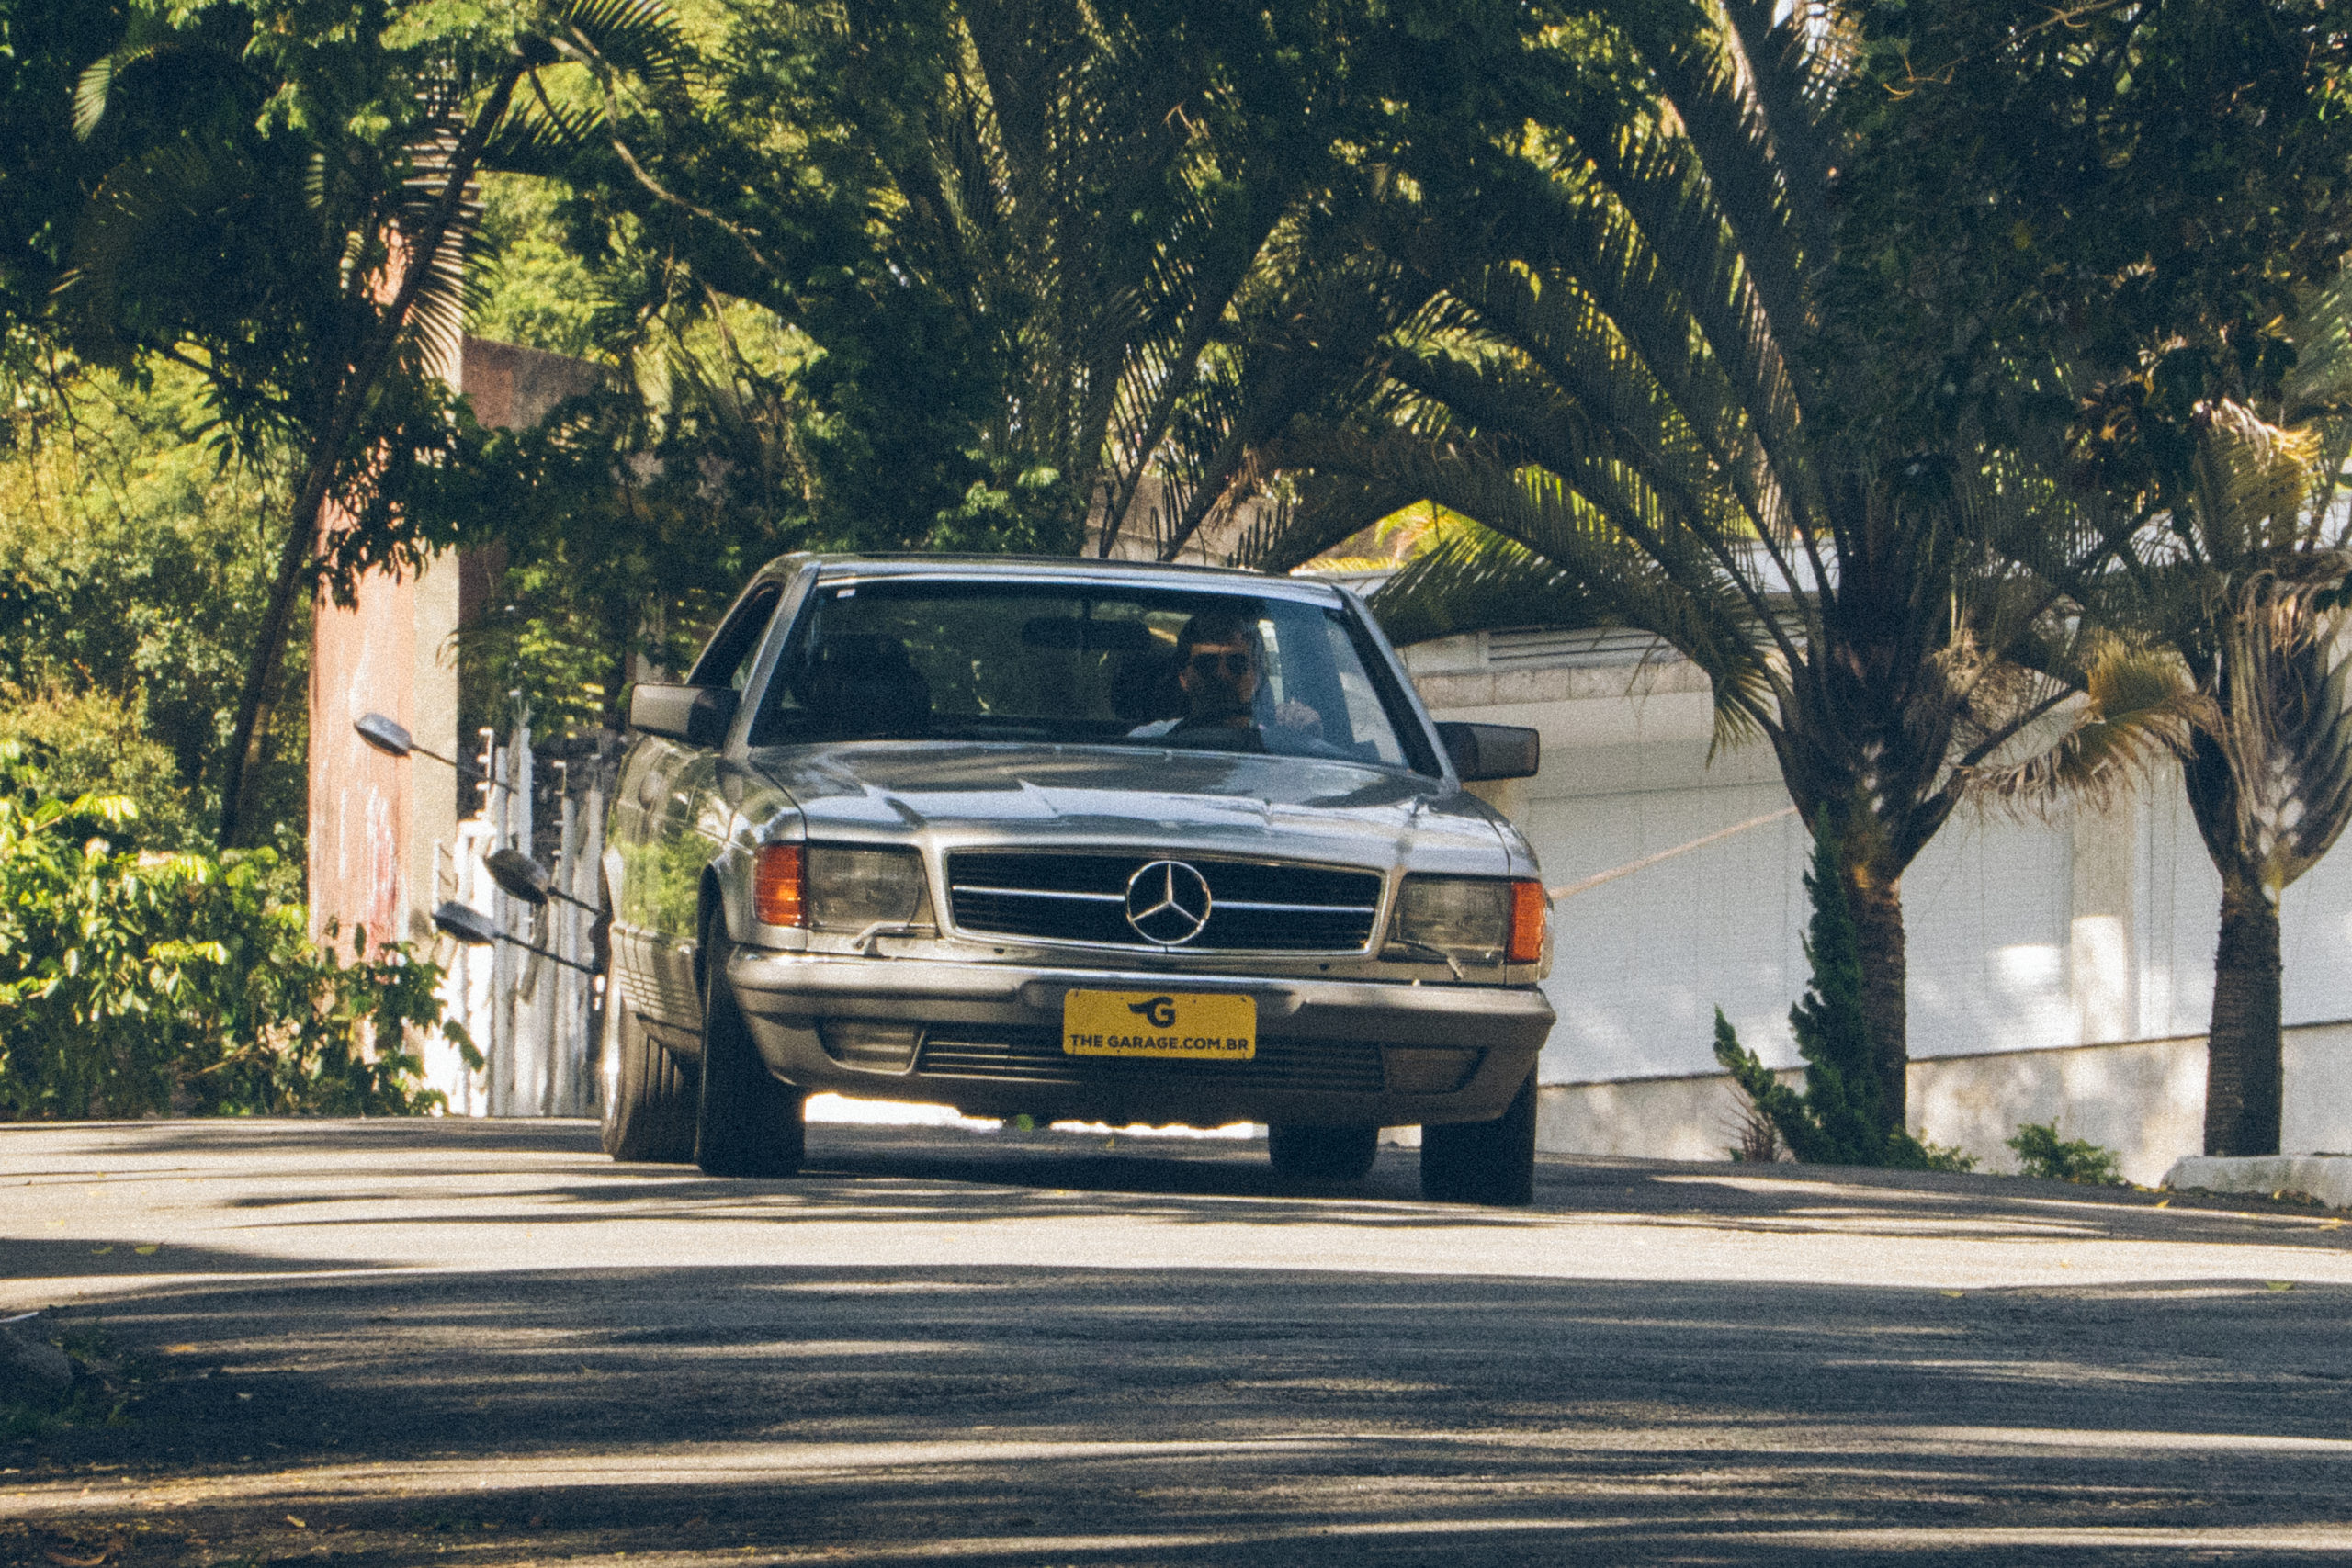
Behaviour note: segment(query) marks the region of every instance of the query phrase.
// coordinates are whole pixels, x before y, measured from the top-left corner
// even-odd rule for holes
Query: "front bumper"
[[[948,1103],[972,1114],[1215,1125],[1236,1122],[1396,1125],[1488,1120],[1502,1113],[1532,1066],[1555,1015],[1534,987],[1412,984],[1285,976],[1193,976],[901,958],[849,957],[737,949],[727,976],[770,1069],[796,1086],[869,1098]],[[1063,997],[1074,988],[1245,994],[1257,1001],[1259,1057],[1246,1063],[1064,1056],[1059,1048]]]

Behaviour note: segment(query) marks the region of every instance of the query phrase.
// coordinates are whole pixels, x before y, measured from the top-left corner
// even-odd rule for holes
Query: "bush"
[[[33,693],[0,681],[0,746],[16,740],[23,749],[16,766],[17,789],[29,785],[42,796],[70,799],[85,795],[127,797],[136,808],[136,840],[120,847],[174,849],[194,845],[203,840],[190,790],[183,785],[172,750],[149,736],[142,701],[122,699],[102,690],[75,692],[56,684]]]
[[[138,814],[128,798],[85,794],[69,801],[21,787],[22,748],[0,742],[0,1119],[130,1117],[154,1111],[356,1114],[411,1113],[433,1108],[443,1097],[424,1088],[411,1032],[437,1027],[475,1064],[480,1060],[458,1025],[442,1022],[438,968],[397,943],[370,944],[356,931],[350,963],[309,939],[306,912],[276,853],[141,853],[116,848],[114,839]]]
[[[1715,1012],[1714,1054],[1755,1111],[1770,1122],[1796,1159],[1812,1163],[1967,1170],[1973,1162],[1956,1150],[1922,1145],[1901,1130],[1883,1132],[1876,1066],[1861,1008],[1861,969],[1855,927],[1838,873],[1841,843],[1826,818],[1815,829],[1814,863],[1804,879],[1813,910],[1804,949],[1811,971],[1811,986],[1789,1016],[1805,1069],[1804,1091],[1787,1086],[1742,1043],[1720,1008]]]
[[[2119,1170],[2120,1156],[2116,1152],[2085,1140],[2061,1141],[2055,1122],[2047,1123],[2024,1123],[2006,1144],[2019,1156],[2022,1175],[2091,1185],[2112,1186],[2129,1185]]]

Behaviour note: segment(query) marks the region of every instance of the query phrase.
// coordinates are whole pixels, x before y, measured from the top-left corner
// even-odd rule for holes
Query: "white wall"
[[[1910,1127],[1916,1135],[1973,1156],[1981,1171],[2015,1172],[2018,1161],[2005,1142],[2024,1122],[2056,1122],[2064,1138],[2085,1139],[2120,1153],[2122,1174],[2142,1185],[2155,1185],[2177,1159],[2200,1152],[2206,1064],[2203,1036],[1948,1056],[1912,1064]],[[1723,1160],[1736,1140],[1742,1101],[1735,1086],[1721,1073],[1546,1085],[1539,1099],[1538,1144],[1546,1152],[1691,1160]],[[2287,1154],[2352,1153],[2352,1024],[2290,1028],[2285,1042],[2285,1112],[2281,1146]]]
[[[2134,801],[2052,822],[1962,809],[1904,877],[1915,1111],[1925,1106],[1928,1136],[2009,1157],[1998,1145],[2019,1121],[2075,1120],[2166,1158],[2184,1152],[2180,1104],[2202,1105],[2202,1044],[2210,1000],[2220,887],[2173,774]],[[1555,906],[1555,969],[1545,988],[1561,1014],[1540,1068],[1544,1083],[1579,1086],[1575,1107],[1546,1105],[1549,1134],[1596,1152],[1721,1158],[1724,1116],[1682,1107],[1717,1093],[1711,1021],[1718,1005],[1768,1064],[1796,1064],[1785,1016],[1804,987],[1805,831],[1789,818],[1663,863]],[[1495,795],[1533,841],[1548,884],[1563,886],[1788,805],[1770,751],[1759,741],[1708,758],[1713,715],[1703,675],[1623,633],[1471,635],[1406,650],[1423,698],[1440,717],[1533,725],[1544,733],[1542,773]],[[2284,908],[2287,1022],[2303,1027],[2352,1020],[2352,856],[2334,855],[2287,893]],[[2334,1106],[2352,1103],[2352,1032],[2305,1028],[2290,1050],[2302,1054],[2288,1116],[2319,1119],[2295,1136],[2352,1149],[2352,1124],[2336,1133]],[[2065,1052],[2132,1041],[2163,1044],[2128,1069],[2106,1055],[1943,1074],[1942,1058]],[[1707,1079],[1711,1089],[1668,1089],[1658,1079]],[[2193,1099],[2179,1059],[2196,1056]]]

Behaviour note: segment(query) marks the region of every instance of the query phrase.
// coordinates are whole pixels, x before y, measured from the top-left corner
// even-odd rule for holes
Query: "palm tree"
[[[2185,484],[2148,486],[2127,570],[2104,574],[2082,597],[2112,624],[2177,655],[2200,701],[2181,763],[2190,811],[2223,885],[2209,1046],[2204,1149],[2214,1156],[2278,1153],[2281,1131],[2281,893],[2328,852],[2352,818],[2352,498],[2343,473],[2352,448],[2352,272],[2310,301],[2299,322],[2297,365],[2267,409],[2220,398],[2200,405],[2191,422],[2196,446]],[[2104,389],[2098,402],[2114,411],[2149,391],[2146,378]],[[2096,436],[2085,444],[2094,467],[2108,456]]]
[[[342,28],[261,5],[241,19],[207,12],[184,22],[144,12],[120,47],[82,73],[74,107],[76,131],[113,158],[77,223],[65,299],[75,344],[93,358],[130,371],[151,355],[187,364],[207,378],[220,438],[249,454],[290,448],[293,503],[277,534],[277,569],[224,757],[219,836],[225,848],[247,829],[244,784],[300,592],[322,578],[344,593],[367,568],[416,559],[422,520],[402,513],[401,493],[448,457],[454,428],[438,363],[456,341],[474,210],[469,186],[483,167],[541,165],[604,129],[600,108],[563,110],[542,77],[568,66],[610,89],[615,79],[674,85],[684,69],[684,37],[659,0],[556,0],[529,11],[513,34],[486,42],[461,17],[449,36],[399,41],[372,12]]]
[[[1852,385],[1867,328],[1822,287],[1839,264],[1834,207],[1843,143],[1834,117],[1851,35],[1832,9],[1804,6],[1779,21],[1770,0],[1705,0],[1697,27],[1669,31],[1648,7],[1617,7],[1615,28],[1565,39],[1598,74],[1521,144],[1527,180],[1479,244],[1392,246],[1400,271],[1427,284],[1426,302],[1389,341],[1385,382],[1363,417],[1287,435],[1275,451],[1300,491],[1294,520],[1262,552],[1266,566],[1294,565],[1396,508],[1425,499],[1473,518],[1387,586],[1374,604],[1399,638],[1564,617],[1610,620],[1657,634],[1712,677],[1719,744],[1762,737],[1804,818],[1843,847],[1838,874],[1854,917],[1885,1132],[1903,1130],[1907,1072],[1902,876],[1984,770],[2006,767],[2065,713],[2128,727],[2130,714],[2084,715],[2075,691],[2092,653],[2060,587],[2106,557],[2112,542],[2059,488],[2050,452],[1996,443],[1971,415],[1905,439]]]
[[[1451,124],[1453,101],[1477,97],[1478,61],[1518,54],[1526,12],[1498,0],[1465,0],[1443,32],[1427,37],[1377,6],[1315,1],[1144,0],[1102,6],[1072,0],[807,0],[734,11],[718,105],[734,116],[757,104],[764,126],[673,127],[646,175],[603,193],[638,216],[664,272],[764,308],[816,346],[802,386],[823,419],[809,449],[819,526],[849,542],[900,547],[906,538],[1020,551],[1186,552],[1262,482],[1265,443],[1362,374],[1396,307],[1392,291],[1368,288],[1349,229],[1392,120]]]

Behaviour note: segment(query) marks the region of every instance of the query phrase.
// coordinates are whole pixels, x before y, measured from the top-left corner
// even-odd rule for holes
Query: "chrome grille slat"
[[[1256,1058],[1247,1062],[1210,1062],[1171,1058],[1072,1057],[1061,1052],[1058,1035],[1044,1030],[950,1029],[934,1032],[924,1040],[915,1068],[920,1076],[995,1082],[1068,1086],[1110,1084],[1139,1077],[1196,1077],[1205,1081],[1273,1089],[1379,1094],[1385,1089],[1385,1066],[1379,1046],[1363,1042],[1260,1038]]]
[[[952,888],[952,893],[983,895],[998,897],[1097,902],[1122,903],[1125,897],[1120,894],[1017,888],[958,885]]]
[[[971,933],[1164,952],[1141,938],[1125,919],[1125,897],[1128,882],[1139,868],[1165,855],[1140,852],[985,851],[954,852],[948,861],[949,908],[956,927]],[[1295,863],[1178,855],[1201,873],[1210,887],[1213,909],[1200,936],[1173,951],[1353,953],[1370,942],[1383,886],[1380,873]]]

